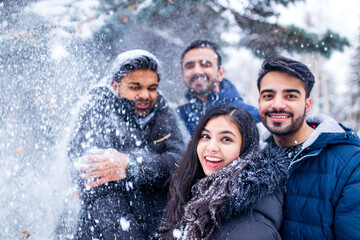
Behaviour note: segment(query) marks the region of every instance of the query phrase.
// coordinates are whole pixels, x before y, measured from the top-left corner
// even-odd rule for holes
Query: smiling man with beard
[[[206,111],[220,104],[228,104],[246,109],[252,116],[256,122],[260,121],[258,109],[254,107],[244,103],[242,98],[232,83],[226,79],[224,79],[225,70],[222,64],[222,59],[218,47],[215,43],[205,40],[198,40],[191,43],[183,52],[181,56],[182,75],[185,83],[187,85],[188,89],[186,96],[188,103],[178,107],[177,111],[179,112],[181,118],[184,122],[190,134],[192,134],[196,127],[199,121]]]
[[[73,163],[72,174],[82,206],[75,239],[152,239],[157,229],[165,205],[168,190],[166,182],[172,173],[184,147],[183,138],[179,130],[175,113],[168,105],[166,100],[158,92],[159,77],[158,62],[155,56],[145,50],[132,50],[120,54],[114,62],[109,74],[105,77],[106,85],[96,87],[91,90],[80,109],[79,118],[69,145],[68,156]]]
[[[360,239],[360,139],[354,131],[337,123],[335,119],[325,115],[313,116],[308,116],[312,101],[310,93],[315,82],[313,75],[307,66],[300,62],[280,56],[274,56],[264,61],[258,77],[259,101],[259,111],[262,122],[269,132],[265,133],[262,137],[267,143],[268,151],[280,152],[285,151],[289,160],[289,179],[285,196],[284,213],[284,219],[281,234],[283,239]]]

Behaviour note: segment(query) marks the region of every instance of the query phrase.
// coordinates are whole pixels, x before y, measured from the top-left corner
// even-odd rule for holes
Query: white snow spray
[[[77,215],[81,204],[71,182],[67,149],[68,138],[72,130],[72,124],[77,116],[75,110],[81,97],[105,76],[111,59],[125,48],[122,39],[118,38],[110,42],[103,27],[111,16],[111,12],[97,11],[102,5],[99,0],[36,0],[32,1],[0,1],[0,8],[0,126],[0,169],[3,174],[0,180],[0,240],[27,239],[72,239],[76,229]],[[169,88],[164,91],[169,94],[165,97],[179,98],[184,89],[174,86],[183,81],[165,80],[170,78],[165,75],[161,83]],[[132,43],[140,39],[138,46],[130,46],[126,45],[126,49],[142,47],[146,39],[139,37],[132,28],[127,35],[127,42]],[[155,48],[163,51],[163,56],[174,56],[165,48]],[[134,186],[128,184],[129,190]],[[165,74],[171,74],[169,69]]]
[[[73,191],[70,178],[69,163],[67,156],[67,138],[71,128],[70,124],[75,114],[72,111],[79,98],[99,79],[106,64],[105,59],[96,48],[95,44],[85,37],[91,37],[89,31],[100,25],[98,21],[89,21],[84,24],[59,19],[62,13],[64,4],[69,4],[69,1],[40,1],[18,11],[14,8],[11,12],[4,2],[0,3],[1,18],[0,23],[0,80],[1,95],[0,100],[0,167],[2,174],[0,181],[0,240],[19,239],[71,239],[76,224],[80,201]],[[81,7],[83,15],[92,15],[88,8],[93,4],[79,5],[84,1],[77,1],[77,5],[73,5],[71,11],[76,12],[76,7]],[[44,13],[52,13],[52,19],[45,17]],[[59,21],[67,26],[59,26]],[[83,17],[79,14],[79,20]],[[95,19],[101,19],[100,15]],[[68,31],[63,29],[73,29]]]

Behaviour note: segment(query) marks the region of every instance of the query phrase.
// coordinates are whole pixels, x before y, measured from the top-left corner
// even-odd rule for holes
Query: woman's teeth
[[[218,162],[222,161],[222,159],[213,157],[208,157],[208,156],[204,158],[208,161],[214,162]]]

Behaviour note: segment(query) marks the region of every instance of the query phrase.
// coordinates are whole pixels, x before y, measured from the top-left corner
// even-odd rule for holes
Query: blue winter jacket
[[[193,133],[199,121],[206,111],[218,105],[223,104],[230,104],[234,106],[244,108],[250,113],[257,123],[260,121],[258,109],[250,105],[244,103],[242,98],[238,92],[233,84],[227,79],[223,79],[220,83],[220,92],[211,92],[207,99],[205,103],[200,100],[189,91],[186,95],[187,100],[188,98],[188,103],[182,105],[177,108],[177,111],[179,114],[190,134]]]
[[[300,151],[295,155],[290,164],[289,169],[289,173],[290,177],[287,186],[287,190],[284,207],[284,220],[281,232],[282,238],[287,240],[294,239],[325,239],[329,240],[334,239],[360,239],[360,140],[355,132],[337,123],[334,119],[324,115],[314,117],[308,117],[307,121],[310,126],[317,127],[310,137],[304,143]]]

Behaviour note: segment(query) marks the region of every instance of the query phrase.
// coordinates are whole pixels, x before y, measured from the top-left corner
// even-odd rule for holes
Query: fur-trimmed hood
[[[233,197],[229,199],[228,205],[224,212],[225,217],[229,217],[232,215],[246,215],[252,210],[259,201],[270,195],[285,191],[288,174],[288,167],[289,163],[288,159],[283,152],[278,151],[266,152],[260,153],[256,159],[250,160],[240,175],[235,176],[231,174],[231,167],[228,169],[230,178],[232,177],[236,179],[236,185],[233,186]],[[242,161],[241,159],[236,159]]]

